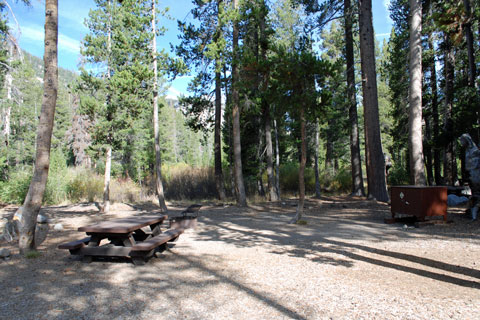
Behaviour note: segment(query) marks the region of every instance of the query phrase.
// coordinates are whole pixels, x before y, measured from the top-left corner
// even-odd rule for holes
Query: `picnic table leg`
[[[91,235],[91,239],[88,244],[87,246],[90,247],[98,247],[102,239],[102,238],[97,235]],[[82,258],[82,262],[87,263],[91,263],[92,261],[92,256],[87,255],[83,255]]]
[[[161,228],[161,223],[156,223],[158,224],[154,224],[150,226],[150,227],[152,231],[151,237],[157,236],[158,235],[162,233]]]
[[[129,234],[127,238],[123,239],[123,243],[125,247],[131,247],[135,245],[136,243],[136,242],[132,234]]]
[[[146,261],[145,257],[132,257],[132,261],[134,265],[145,265]]]

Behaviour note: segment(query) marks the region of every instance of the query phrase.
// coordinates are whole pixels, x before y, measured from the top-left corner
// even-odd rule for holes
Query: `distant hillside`
[[[35,76],[38,78],[43,79],[43,75],[44,69],[43,59],[42,59],[31,54],[24,50],[23,51],[24,59],[31,63],[35,72]],[[59,83],[69,84],[73,82],[78,76],[76,72],[59,67],[58,71],[59,79]]]

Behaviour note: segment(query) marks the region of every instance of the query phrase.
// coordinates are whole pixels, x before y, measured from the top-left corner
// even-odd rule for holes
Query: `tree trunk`
[[[454,71],[455,57],[454,59],[453,49],[448,34],[444,33],[444,44],[445,49],[444,56],[445,89],[445,106],[443,130],[446,136],[446,143],[444,157],[444,182],[449,185],[454,185],[455,181],[455,176],[456,164],[454,150],[453,123],[452,115],[453,105],[453,93]]]
[[[271,123],[270,106],[266,100],[264,94],[262,97],[262,107],[264,119],[265,140],[266,146],[267,177],[268,183],[267,185],[268,189],[268,195],[269,201],[278,201],[278,195],[275,189],[275,181],[273,165],[273,149],[271,129]],[[260,4],[260,17],[259,21],[260,39],[261,59],[265,62],[267,58],[268,41],[266,31],[266,8],[265,1],[262,0]],[[264,92],[268,89],[268,83],[269,75],[267,70],[262,73],[262,80],[261,91]]]
[[[274,122],[275,142],[275,151],[276,157],[275,168],[276,172],[275,177],[275,191],[277,195],[277,199],[281,201],[280,184],[280,162],[279,147],[278,130],[276,121],[275,118],[273,122]]]
[[[45,42],[44,65],[44,92],[42,100],[42,107],[37,131],[35,168],[28,192],[24,202],[21,223],[19,243],[20,252],[23,254],[30,250],[35,249],[36,246],[34,241],[37,216],[42,204],[43,197],[47,182],[49,168],[50,156],[51,138],[53,129],[58,85],[57,51],[58,37],[58,4],[57,0],[46,0],[45,5]]]
[[[262,127],[260,124],[258,131],[258,137],[257,150],[256,159],[258,164],[257,181],[257,189],[259,196],[264,197],[265,197],[265,190],[263,184],[262,178],[263,172],[263,156],[264,152],[262,152],[263,148],[263,136]]]
[[[107,135],[107,139],[109,144],[108,148],[106,152],[105,168],[104,183],[103,204],[100,211],[103,213],[108,213],[110,208],[110,189],[111,169],[112,147],[113,142],[112,134],[110,131]],[[110,83],[111,73],[111,51],[112,53],[111,44],[112,32],[111,30],[112,20],[111,12],[109,12],[109,17],[107,29],[107,89],[106,105],[111,103]],[[109,111],[106,116],[108,121],[111,122],[112,120],[112,115]],[[109,10],[111,10],[111,1],[109,1]]]
[[[232,76],[232,98],[233,102],[232,109],[234,157],[234,165],[237,200],[237,204],[240,206],[247,206],[246,196],[243,177],[241,153],[240,122],[240,112],[238,84],[239,75],[238,64],[238,57],[239,25],[236,17],[235,19],[233,29],[233,49]],[[233,5],[235,10],[238,10],[238,0],[234,0]]]
[[[425,161],[427,177],[427,184],[430,186],[434,185],[433,163],[431,142],[432,140],[431,125],[431,121],[430,117],[425,117],[425,136],[426,140],[425,147]]]
[[[411,185],[426,185],[424,169],[424,163],[422,129],[422,53],[421,34],[422,12],[422,6],[420,0],[410,0],[410,49],[409,70],[410,74],[409,117],[410,174]]]
[[[379,201],[388,202],[389,198],[386,187],[385,161],[381,141],[379,121],[378,98],[376,78],[374,35],[372,20],[372,13],[371,0],[359,0],[359,10],[360,43],[363,97],[364,109],[365,134],[367,178],[368,184],[368,194],[370,198],[373,197]]]
[[[266,150],[267,169],[268,187],[269,201],[278,201],[277,193],[275,189],[275,181],[273,169],[273,148],[271,130],[271,124],[270,109],[267,103],[264,107],[265,134]]]
[[[332,139],[332,131],[334,119],[329,118],[327,124],[328,122],[328,127],[326,131],[326,138],[325,159],[325,172],[333,177],[335,173],[333,158],[333,149],[334,147]]]
[[[12,99],[13,79],[11,66],[9,65],[5,77],[6,101],[6,109],[3,116],[4,123],[3,126],[3,134],[5,141],[5,146],[8,147],[9,145],[9,140],[11,132],[11,116],[12,104],[13,100]],[[13,61],[13,55],[14,51],[13,44],[8,43],[8,60],[9,64]],[[7,164],[8,162],[8,151],[7,153]]]
[[[304,211],[305,193],[305,185],[304,174],[306,162],[306,141],[305,118],[305,108],[302,103],[300,110],[300,120],[301,142],[301,154],[299,170],[299,199],[296,211],[296,215],[289,223],[297,223],[302,217]]]
[[[106,153],[105,167],[104,182],[103,203],[101,210],[102,213],[108,213],[110,208],[110,190],[111,170],[112,152],[112,148],[113,147],[109,146]]]
[[[224,202],[226,197],[223,179],[222,165],[221,152],[222,154],[221,143],[221,117],[222,113],[221,102],[221,83],[220,72],[215,72],[215,117],[214,140],[215,176],[217,193],[218,193],[218,199]],[[217,62],[217,68],[219,63]]]
[[[156,39],[156,22],[155,13],[156,15],[155,2],[157,0],[152,0],[152,32],[153,36],[152,43],[153,71],[154,71],[153,94],[153,112],[155,153],[155,177],[156,195],[157,195],[161,212],[167,212],[168,210],[165,201],[164,191],[162,178],[161,165],[161,153],[160,149],[159,126],[159,119],[158,112],[159,114],[158,101],[158,77],[157,62]]]
[[[466,42],[467,46],[468,64],[468,85],[471,87],[475,87],[476,73],[475,53],[474,48],[474,43],[473,34],[471,28],[471,22],[473,18],[472,16],[471,9],[470,0],[463,0],[464,5],[467,18],[467,22],[463,26],[465,33]]]
[[[438,144],[439,137],[440,131],[438,96],[437,77],[436,72],[435,59],[432,59],[430,66],[431,79],[430,82],[432,93],[432,110],[433,132],[433,155],[434,177],[436,185],[442,185],[441,166],[441,155],[440,148]],[[429,50],[434,50],[433,37],[430,32],[428,35],[428,42]]]
[[[225,201],[226,197],[225,192],[224,181],[222,169],[222,162],[221,133],[221,122],[222,116],[221,93],[221,73],[220,73],[222,65],[219,57],[215,61],[216,68],[215,75],[215,116],[214,139],[214,158],[215,176],[216,186],[218,198],[221,201]],[[218,41],[221,36],[220,18],[221,17],[217,16],[217,33],[215,37],[215,42]],[[221,1],[217,1],[217,15],[220,15],[221,9]]]
[[[347,90],[349,109],[350,135],[351,166],[352,174],[352,196],[365,196],[363,181],[363,176],[361,164],[360,147],[356,96],[355,79],[355,66],[353,44],[353,33],[352,29],[353,21],[353,12],[350,0],[344,0],[345,20],[345,41],[347,73]]]
[[[315,122],[315,142],[314,159],[314,163],[315,183],[315,197],[319,199],[321,196],[321,189],[319,175],[319,168],[318,164],[319,156],[318,150],[319,148],[319,126],[318,119],[316,119]]]

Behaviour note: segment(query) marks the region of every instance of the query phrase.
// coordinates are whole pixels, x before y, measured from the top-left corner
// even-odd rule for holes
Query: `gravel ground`
[[[41,257],[30,259],[21,258],[17,249],[3,242],[0,246],[11,249],[13,254],[9,260],[0,261],[0,319],[480,319],[480,222],[470,222],[458,208],[449,210],[449,218],[454,223],[416,228],[399,224],[383,224],[383,218],[389,216],[389,207],[375,202],[345,197],[330,197],[306,201],[306,225],[288,225],[295,211],[294,202],[252,205],[248,208],[205,206],[201,208],[198,229],[186,231],[173,248],[140,267],[126,261],[97,261],[87,264],[63,250],[56,249],[59,243],[83,237],[75,228],[92,222],[117,217],[146,214],[151,208],[116,204],[107,216],[98,214],[95,206],[88,204],[46,208],[53,223],[63,223],[65,231],[51,231],[48,238],[40,247]],[[3,208],[3,216],[12,216],[14,207]],[[178,213],[179,207],[171,210]]]

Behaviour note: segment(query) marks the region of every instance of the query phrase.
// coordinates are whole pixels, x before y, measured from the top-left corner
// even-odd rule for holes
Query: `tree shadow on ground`
[[[357,243],[368,240],[378,243],[387,241],[429,239],[434,235],[442,238],[458,240],[462,238],[472,240],[480,238],[478,234],[470,232],[460,233],[447,227],[429,227],[406,231],[402,227],[384,224],[383,217],[390,212],[387,206],[374,204],[369,209],[369,203],[365,201],[358,207],[358,200],[344,201],[331,201],[325,205],[329,208],[323,212],[308,212],[305,217],[309,224],[302,226],[288,225],[289,216],[295,214],[277,210],[283,206],[275,203],[275,213],[268,212],[268,204],[255,206],[262,209],[255,215],[228,215],[222,220],[215,215],[223,213],[207,213],[202,217],[205,227],[196,234],[198,239],[208,241],[221,241],[232,244],[239,248],[261,246],[269,249],[272,253],[304,258],[314,262],[348,267],[352,267],[356,260],[379,266],[465,287],[479,289],[480,282],[469,280],[439,272],[444,272],[480,279],[480,271],[467,267],[409,254],[367,246]],[[465,224],[464,218],[460,217],[456,220]],[[399,261],[387,261],[388,257]],[[421,267],[407,265],[413,263]],[[426,270],[423,267],[439,270]]]

